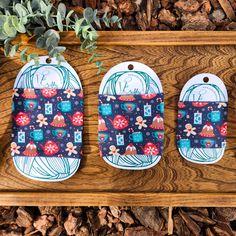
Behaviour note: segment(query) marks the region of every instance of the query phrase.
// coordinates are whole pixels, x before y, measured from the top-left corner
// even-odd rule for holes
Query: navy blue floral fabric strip
[[[177,139],[177,143],[178,147],[183,148],[218,148],[225,147],[226,143],[227,129],[227,102],[178,102],[178,116]]]
[[[79,89],[35,89],[21,88],[19,89],[14,89],[12,109],[13,124],[12,127],[12,135],[11,152],[12,156],[26,156],[61,157],[81,158],[82,135],[83,125],[83,92]]]
[[[101,156],[122,155],[161,155],[163,150],[164,128],[164,121],[163,117],[164,113],[164,104],[163,93],[158,94],[130,95],[99,95],[99,126],[98,124],[100,153]]]

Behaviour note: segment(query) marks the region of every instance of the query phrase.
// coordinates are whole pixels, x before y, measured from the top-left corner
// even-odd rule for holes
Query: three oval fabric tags
[[[15,81],[12,108],[12,114],[13,118],[11,152],[16,169],[23,175],[34,180],[45,181],[61,181],[69,178],[76,173],[79,167],[82,154],[83,126],[83,90],[79,77],[71,66],[66,61],[58,65],[56,60],[52,59],[50,64],[46,63],[47,57],[40,57],[40,64],[36,65],[32,62],[25,65],[19,73]],[[98,136],[100,155],[108,164],[116,168],[132,170],[140,170],[152,167],[160,161],[164,148],[164,94],[160,80],[153,70],[144,64],[136,62],[125,62],[115,66],[108,71],[101,82],[98,98],[99,103]],[[184,86],[181,92],[178,105],[178,123],[176,131],[177,146],[182,157],[189,161],[201,164],[210,164],[219,161],[223,156],[226,145],[227,125],[227,113],[228,97],[226,88],[221,79],[212,74],[198,74],[189,80]]]

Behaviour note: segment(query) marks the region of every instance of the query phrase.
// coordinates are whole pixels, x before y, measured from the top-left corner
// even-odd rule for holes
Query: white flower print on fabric
[[[107,101],[116,100],[116,97],[111,95],[106,95],[107,98],[106,99]]]
[[[17,96],[15,97],[19,97],[18,89],[13,89],[12,97]]]
[[[43,125],[47,126],[48,124],[46,116],[45,118],[43,114],[39,114],[38,113],[36,122],[39,123],[39,127],[42,127]]]
[[[109,154],[115,156],[120,155],[119,152],[121,150],[118,149],[113,145],[112,144],[109,148],[110,151]]]
[[[19,152],[20,147],[21,146],[19,146],[14,142],[12,142],[11,145],[11,155],[14,156],[16,154],[20,154],[20,150]]]
[[[219,108],[228,106],[227,105],[227,104],[223,102],[219,102],[218,107]]]
[[[144,123],[146,123],[146,119],[145,121],[142,116],[138,116],[136,119],[137,122],[134,124],[138,126],[138,129],[142,130],[141,129],[143,128],[147,128],[147,125]]]
[[[188,124],[185,125],[185,128],[187,128],[183,131],[187,133],[186,136],[189,137],[191,135],[196,135],[196,133],[197,132],[193,131],[197,129],[194,127],[192,127],[192,125],[188,123]]]
[[[68,153],[68,156],[71,156],[73,154],[77,154],[78,152],[76,150],[77,146],[74,146],[72,142],[69,142],[66,144],[67,148],[65,149]]]
[[[66,94],[67,94],[67,98],[70,98],[71,96],[75,97],[77,95],[75,94],[73,89],[67,89],[63,92]]]

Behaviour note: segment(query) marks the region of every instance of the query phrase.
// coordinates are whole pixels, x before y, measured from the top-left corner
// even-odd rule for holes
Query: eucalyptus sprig
[[[98,16],[97,11],[90,8],[85,9],[82,16],[77,15],[73,10],[68,11],[64,3],[60,3],[56,8],[52,3],[51,0],[0,0],[0,44],[4,49],[5,56],[13,56],[18,52],[20,53],[21,59],[24,63],[33,59],[38,64],[38,55],[34,53],[28,53],[28,48],[24,48],[20,43],[13,43],[18,34],[27,34],[28,36],[36,38],[36,47],[38,48],[47,50],[49,57],[56,57],[59,63],[65,60],[62,54],[67,49],[63,46],[60,46],[60,36],[59,32],[68,31],[75,31],[75,36],[80,39],[81,43],[80,49],[84,52],[91,54],[89,62],[95,61],[99,74],[103,68],[103,63],[97,59],[100,55],[96,51],[97,47],[96,43],[98,38],[97,29],[101,28],[101,24],[109,27],[115,24],[121,29],[120,19],[116,16],[108,17],[106,12],[102,17]]]

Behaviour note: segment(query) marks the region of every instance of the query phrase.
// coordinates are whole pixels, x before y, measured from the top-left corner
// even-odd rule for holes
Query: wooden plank
[[[43,192],[39,193],[31,192],[4,192],[0,194],[0,205],[22,206],[89,206],[87,205],[94,206],[120,205],[129,206],[171,206],[176,207],[180,206],[197,207],[210,207],[214,206],[223,207],[228,207],[226,206],[235,207],[236,205],[236,194],[227,193],[223,194],[218,194],[206,193],[202,194],[194,193],[183,193],[181,194],[175,193],[122,193],[124,192],[118,193],[68,193],[64,192],[58,193]]]
[[[84,143],[83,147],[84,155],[79,171],[71,178],[65,181],[57,183],[45,183],[33,181],[24,177],[17,172],[11,159],[9,150],[11,126],[11,92],[16,75],[23,65],[18,58],[5,58],[1,53],[0,58],[0,162],[0,204],[5,205],[33,205],[38,205],[41,200],[45,204],[52,205],[64,202],[63,204],[90,205],[105,205],[109,204],[126,205],[155,205],[210,206],[236,206],[236,164],[235,160],[236,126],[235,118],[236,108],[235,78],[236,68],[235,45],[175,46],[140,46],[138,39],[132,43],[130,38],[130,45],[100,45],[99,51],[103,56],[101,57],[107,69],[123,61],[133,60],[145,63],[153,69],[159,76],[163,85],[165,96],[165,150],[161,161],[153,168],[141,171],[128,171],[116,169],[106,164],[99,156],[97,137],[97,98],[99,86],[104,74],[96,75],[97,68],[92,64],[87,64],[88,56],[80,52],[79,45],[68,45],[65,56],[68,61],[75,69],[79,75],[83,85],[85,97],[85,112]],[[200,165],[189,162],[180,157],[175,142],[175,132],[177,116],[177,103],[180,92],[186,81],[194,75],[203,72],[214,73],[223,79],[228,90],[230,100],[229,105],[229,129],[227,150],[221,161],[212,165]],[[30,42],[29,49],[35,51]],[[119,36],[119,43],[125,40]]]
[[[146,32],[138,31],[99,31],[98,45],[138,45],[155,46],[194,45],[236,45],[236,31],[144,31]],[[63,45],[77,45],[81,43],[77,37],[76,39],[75,33],[71,31],[60,33],[61,39],[60,43]],[[18,41],[20,41],[24,44],[32,44],[35,38],[29,38],[24,35],[18,36]]]

